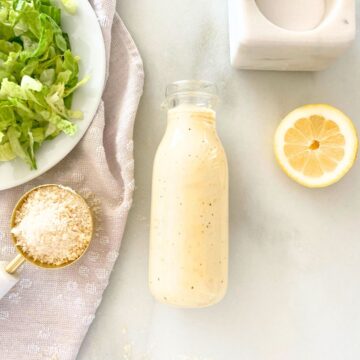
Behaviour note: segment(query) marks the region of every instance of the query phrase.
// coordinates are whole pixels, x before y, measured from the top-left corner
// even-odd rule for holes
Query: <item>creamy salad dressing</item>
[[[198,307],[207,306],[219,301],[225,293],[227,285],[228,251],[228,175],[226,155],[216,132],[215,123],[215,114],[213,110],[193,105],[180,105],[168,111],[168,128],[156,154],[153,179],[150,254],[150,287],[153,294],[160,301],[183,307]]]

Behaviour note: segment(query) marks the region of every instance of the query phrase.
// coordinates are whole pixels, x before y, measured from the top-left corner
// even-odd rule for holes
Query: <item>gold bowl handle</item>
[[[18,254],[13,260],[9,262],[9,264],[5,267],[5,271],[10,274],[14,274],[19,267],[24,263],[26,259],[21,255],[23,254]]]

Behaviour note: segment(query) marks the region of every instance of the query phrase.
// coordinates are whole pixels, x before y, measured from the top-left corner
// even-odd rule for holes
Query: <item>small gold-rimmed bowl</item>
[[[83,251],[76,259],[66,262],[59,264],[54,264],[44,263],[40,261],[33,258],[22,249],[22,247],[17,244],[17,240],[15,235],[11,231],[11,237],[18,254],[6,267],[5,270],[10,274],[15,273],[18,268],[26,261],[41,268],[50,269],[56,269],[65,267],[70,265],[74,263],[80,259],[84,255],[88,248],[90,244],[92,237],[94,229],[94,223],[92,213],[90,208],[86,202],[84,198],[71,188],[57,184],[45,184],[33,188],[27,192],[22,196],[14,207],[10,221],[10,226],[11,230],[16,226],[16,221],[17,211],[21,208],[23,204],[31,193],[41,188],[48,187],[56,187],[64,191],[64,190],[69,192],[73,195],[77,196],[85,206],[87,210],[91,220],[91,228],[88,241],[86,246]]]

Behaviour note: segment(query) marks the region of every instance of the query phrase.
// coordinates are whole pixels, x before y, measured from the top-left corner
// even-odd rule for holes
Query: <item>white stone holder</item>
[[[325,69],[347,49],[353,41],[356,33],[355,6],[355,0],[323,0],[323,11],[319,22],[314,28],[307,30],[293,30],[283,27],[278,22],[274,23],[274,19],[280,14],[286,19],[285,11],[281,5],[285,5],[289,10],[289,3],[294,0],[228,0],[229,12],[229,26],[231,63],[235,68],[242,69],[296,71],[316,71]],[[265,10],[270,10],[274,15],[271,22],[264,14],[268,14]],[[258,5],[260,3],[265,4],[266,9],[261,10]],[[301,5],[306,3],[297,1]],[[305,15],[311,13],[304,11]]]
[[[19,277],[15,275],[11,274],[8,273],[5,269],[9,262],[5,262],[1,261],[0,264],[0,300],[14,287],[19,280]]]

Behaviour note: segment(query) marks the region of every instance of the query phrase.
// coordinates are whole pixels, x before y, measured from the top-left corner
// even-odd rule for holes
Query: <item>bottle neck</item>
[[[166,93],[166,99],[163,106],[168,109],[168,119],[178,123],[179,121],[184,123],[193,122],[197,123],[201,127],[200,123],[207,124],[214,126],[215,122],[215,109],[218,99],[216,86],[212,83],[207,81],[187,80],[181,81],[175,82],[167,86]]]

